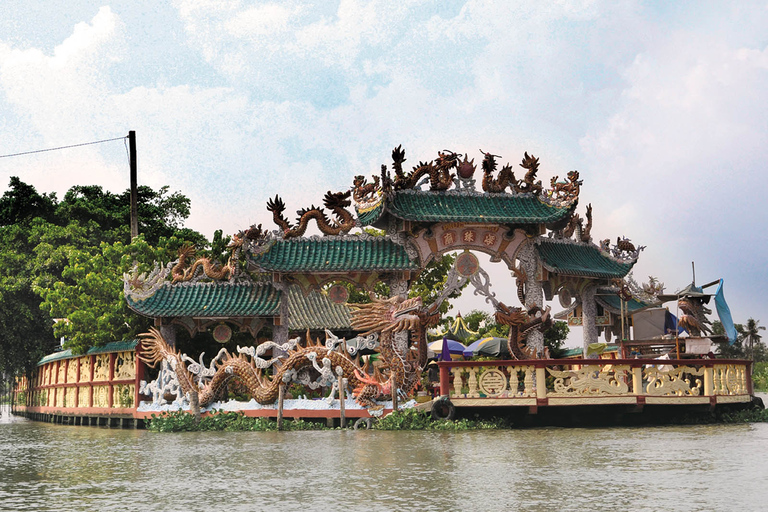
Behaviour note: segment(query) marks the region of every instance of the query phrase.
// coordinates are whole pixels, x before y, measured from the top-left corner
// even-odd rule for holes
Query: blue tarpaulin
[[[720,280],[715,296],[715,302],[718,315],[726,333],[728,337],[729,344],[733,344],[736,340],[737,334],[732,318],[730,310],[725,300],[723,290],[723,279]]]

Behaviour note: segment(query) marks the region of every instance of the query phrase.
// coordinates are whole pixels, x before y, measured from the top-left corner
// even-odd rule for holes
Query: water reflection
[[[503,431],[448,433],[357,431],[156,434],[151,432],[42,424],[3,416],[0,422],[0,510],[239,510],[303,510],[355,509],[382,510],[583,510],[589,508],[648,510],[761,510],[768,493],[764,483],[768,477],[768,424],[713,426],[575,429],[551,428]]]

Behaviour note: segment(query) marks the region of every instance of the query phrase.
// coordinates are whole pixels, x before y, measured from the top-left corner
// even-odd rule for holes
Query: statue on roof
[[[493,175],[496,171],[497,167],[496,158],[499,156],[484,152],[480,150],[484,157],[482,164],[483,175],[482,186],[484,191],[492,193],[504,193],[507,187],[513,189],[517,182],[511,167],[509,164],[504,166],[495,179]]]
[[[529,156],[525,151],[524,158],[520,166],[528,170],[527,171],[523,179],[519,181],[515,184],[515,191],[518,193],[531,193],[538,196],[542,191],[542,185],[541,181],[535,181],[539,165],[539,159],[531,155]]]
[[[352,214],[345,208],[351,205],[350,197],[351,191],[342,192],[327,192],[323,200],[324,206],[333,212],[336,218],[330,220],[323,209],[315,206],[297,211],[298,218],[296,226],[292,226],[283,213],[286,207],[281,198],[277,195],[267,203],[267,210],[272,212],[274,221],[282,230],[284,239],[300,237],[304,235],[310,220],[315,220],[320,231],[326,235],[336,235],[348,233],[355,225],[355,220]]]
[[[375,199],[376,193],[381,189],[380,184],[379,177],[374,175],[372,183],[368,183],[364,175],[359,175],[354,178],[353,185],[353,198],[356,203],[365,203]]]
[[[414,189],[418,186],[422,178],[429,176],[430,191],[440,191],[447,190],[453,184],[454,176],[451,171],[459,166],[459,158],[463,155],[447,150],[439,152],[436,160],[426,163],[421,161],[408,175],[403,171],[402,165],[406,160],[402,145],[392,150],[393,168],[395,173],[394,190]]]
[[[568,172],[566,182],[558,182],[558,176],[553,177],[550,182],[552,188],[551,191],[554,198],[561,199],[566,199],[570,200],[578,197],[583,180],[579,180],[579,172],[575,170]]]

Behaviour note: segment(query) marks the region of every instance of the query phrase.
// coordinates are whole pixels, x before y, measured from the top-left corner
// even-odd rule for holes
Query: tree
[[[456,256],[449,254],[445,254],[441,258],[433,260],[427,265],[412,284],[409,293],[409,297],[421,296],[423,303],[427,305],[432,304],[438,299],[444,288],[447,280],[447,276],[455,261]],[[452,306],[448,300],[445,300],[438,309],[441,314],[445,314]],[[451,299],[459,297],[461,293],[461,288],[450,294],[446,299]]]
[[[766,348],[761,340],[762,337],[759,333],[760,330],[766,330],[765,326],[759,326],[759,320],[755,320],[750,317],[745,325],[740,324],[736,325],[739,340],[744,348],[747,358],[757,361],[761,361],[765,359]],[[756,356],[759,351],[761,359]]]
[[[66,318],[66,322],[57,322],[54,327],[55,334],[66,339],[64,347],[72,349],[74,353],[82,353],[92,346],[99,346],[112,341],[135,338],[138,333],[146,331],[150,324],[150,320],[134,313],[129,309],[123,291],[123,275],[136,267],[139,273],[151,271],[155,261],[167,261],[173,258],[176,250],[183,242],[177,238],[161,239],[161,247],[157,248],[150,246],[141,235],[127,245],[117,242],[111,244],[102,243],[95,255],[89,248],[70,252],[68,263],[62,272],[61,279],[51,286],[38,290],[44,301],[40,307],[54,318]]]
[[[759,325],[759,320],[749,318],[746,324],[734,324],[738,334],[736,339],[733,344],[725,342],[719,344],[718,353],[722,358],[737,359],[751,359],[757,362],[768,361],[768,348],[762,341],[762,337],[759,333],[760,330],[765,330],[766,328]],[[714,321],[712,325],[713,336],[721,335],[725,337],[725,332],[722,324],[718,321]]]
[[[42,194],[16,177],[12,177],[8,189],[0,198],[0,345],[0,372],[13,376],[28,372],[44,354],[51,352],[58,343],[57,336],[64,334],[78,338],[72,348],[85,351],[91,344],[112,341],[133,330],[120,331],[114,325],[135,324],[134,315],[119,307],[110,313],[107,303],[117,289],[122,296],[121,270],[126,268],[121,258],[140,257],[143,250],[130,243],[129,226],[129,191],[116,195],[94,186],[74,186],[60,203],[54,194]],[[180,227],[189,214],[189,200],[179,193],[168,194],[167,186],[155,191],[147,187],[139,187],[140,228],[155,245],[173,234],[196,243],[202,248],[208,243],[201,234]],[[55,310],[55,317],[72,317],[76,321],[60,322],[54,335],[52,314]],[[86,290],[103,301],[98,310],[85,294]],[[74,335],[77,328],[84,332],[96,327],[95,337]],[[104,267],[121,260],[121,266],[110,269]],[[51,294],[42,310],[43,296]],[[171,244],[166,244],[163,250],[172,250]],[[99,294],[100,285],[105,293]]]
[[[544,345],[549,348],[551,358],[556,358],[562,357],[564,341],[566,340],[570,330],[567,323],[563,321],[554,321],[552,325],[548,330],[544,332]]]

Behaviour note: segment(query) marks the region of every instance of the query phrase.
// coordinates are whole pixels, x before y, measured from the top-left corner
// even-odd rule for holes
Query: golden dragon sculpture
[[[196,252],[195,247],[190,244],[185,244],[180,247],[178,251],[178,260],[171,270],[172,282],[174,283],[191,280],[202,272],[205,277],[215,280],[223,280],[231,278],[236,272],[240,253],[243,243],[243,234],[233,235],[231,242],[227,246],[229,253],[227,264],[222,266],[218,264],[211,258],[205,257],[199,258],[193,262],[191,266],[188,266],[188,260],[195,257]]]
[[[446,150],[439,152],[436,160],[428,163],[420,162],[410,173],[406,174],[402,168],[402,164],[406,161],[405,152],[401,146],[399,146],[392,151],[393,167],[395,173],[394,186],[395,190],[413,189],[423,177],[428,175],[430,180],[430,190],[435,191],[441,191],[449,189],[453,183],[454,176],[451,171],[459,167],[459,159],[462,155]]]
[[[511,167],[508,163],[502,168],[497,177],[493,177],[497,167],[496,158],[499,156],[484,152],[481,150],[484,155],[482,166],[483,174],[482,187],[485,192],[496,193],[500,193],[505,192],[506,188],[510,187],[513,191],[518,182]]]
[[[152,367],[163,361],[174,371],[183,394],[196,397],[200,408],[211,404],[231,379],[239,379],[253,399],[262,404],[273,404],[278,397],[280,384],[292,381],[300,371],[316,368],[315,361],[321,361],[340,372],[346,378],[358,404],[371,410],[383,408],[373,400],[383,398],[395,388],[407,394],[412,392],[419,380],[426,361],[426,346],[425,331],[427,327],[436,323],[438,317],[423,310],[420,298],[404,300],[397,297],[387,300],[375,300],[370,304],[354,305],[353,322],[357,329],[367,329],[367,333],[380,332],[381,355],[385,366],[384,375],[377,371],[371,376],[344,352],[336,351],[308,338],[306,347],[301,347],[294,343],[290,346],[274,346],[286,350],[288,356],[266,360],[259,358],[257,348],[239,349],[239,355],[233,355],[223,349],[215,360],[216,367],[209,381],[204,384],[189,371],[184,356],[168,345],[158,330],[154,328],[140,336],[141,346],[140,359]],[[394,335],[403,331],[413,331],[413,338],[418,348],[418,355],[411,355],[410,343],[403,349],[396,346]],[[268,375],[267,368],[272,368],[273,375]]]
[[[298,347],[288,348],[288,356],[281,359],[282,364],[278,368],[274,368],[274,375],[268,376],[264,370],[272,365],[278,358],[267,361],[268,365],[258,364],[253,354],[249,355],[244,352],[234,356],[224,349],[217,360],[216,371],[208,383],[201,387],[199,382],[187,368],[185,361],[181,354],[167,344],[159,331],[151,327],[149,332],[140,335],[142,351],[139,358],[153,368],[161,361],[166,361],[176,374],[181,389],[184,394],[197,394],[199,406],[204,407],[210,405],[230,380],[236,378],[240,380],[252,398],[262,404],[272,404],[278,399],[279,385],[290,372],[297,372],[305,368],[313,367],[313,361],[328,359],[333,368],[341,367],[344,376],[348,381],[350,387],[364,389],[363,397],[358,396],[358,403],[366,407],[376,406],[374,402],[365,398],[378,395],[378,389],[366,389],[366,385],[356,377],[363,374],[362,369],[345,354],[331,350],[319,343],[314,344],[308,339],[306,347]]]
[[[406,299],[396,296],[388,299],[375,299],[369,304],[349,304],[352,309],[352,326],[355,330],[364,331],[363,336],[376,332],[380,333],[379,341],[381,354],[389,375],[386,384],[381,384],[383,394],[388,393],[395,388],[407,395],[411,394],[419,381],[427,360],[426,329],[437,324],[439,317],[437,313],[422,307],[421,297]],[[412,334],[410,340],[405,338],[403,343],[398,342],[396,334],[409,330]],[[415,356],[410,348],[415,342],[417,350]]]
[[[528,347],[525,342],[528,335],[535,330],[545,331],[551,326],[550,307],[543,310],[537,305],[525,311],[517,307],[509,307],[499,302],[495,314],[497,323],[509,326],[508,346],[510,354],[516,359],[521,360],[543,358],[548,358],[549,354],[546,347],[540,352],[533,347]]]
[[[292,226],[283,214],[286,207],[281,198],[277,195],[267,203],[267,210],[272,212],[274,222],[282,229],[284,239],[304,236],[310,220],[315,220],[320,231],[327,235],[337,235],[349,232],[355,225],[355,220],[352,214],[345,209],[351,205],[350,197],[351,191],[333,193],[328,191],[324,197],[324,206],[332,211],[337,218],[330,221],[323,209],[313,205],[308,209],[302,209],[297,212],[298,217],[296,226]]]

